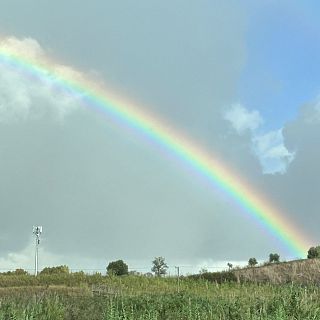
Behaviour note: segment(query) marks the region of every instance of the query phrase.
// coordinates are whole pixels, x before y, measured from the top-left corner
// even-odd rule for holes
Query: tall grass
[[[41,319],[114,320],[118,319],[127,320],[162,320],[167,319],[182,320],[228,320],[274,320],[293,319],[297,320],[320,319],[320,288],[316,286],[310,286],[258,284],[251,283],[241,284],[230,282],[219,284],[200,279],[180,279],[180,293],[177,292],[177,278],[151,278],[135,276],[122,277],[84,276],[80,279],[71,275],[64,275],[60,278],[57,276],[30,278],[24,276],[20,279],[0,279],[0,283],[4,283],[8,286],[0,288],[0,320],[15,319],[20,320]],[[100,285],[109,289],[96,296],[91,294],[91,285]],[[9,283],[16,284],[10,287]]]

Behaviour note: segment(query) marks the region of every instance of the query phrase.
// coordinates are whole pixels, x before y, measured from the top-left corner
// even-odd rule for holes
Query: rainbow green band
[[[249,186],[230,168],[221,163],[215,155],[209,154],[198,146],[185,136],[179,133],[173,128],[167,125],[157,117],[153,116],[142,109],[137,107],[121,98],[116,98],[104,88],[91,81],[75,79],[57,74],[53,67],[56,63],[49,61],[45,63],[40,63],[23,57],[23,53],[18,55],[0,47],[0,64],[12,69],[26,77],[35,77],[71,94],[78,96],[90,107],[101,111],[122,124],[133,128],[161,146],[208,180],[215,188],[219,188],[228,195],[242,208],[241,212],[255,220],[274,237],[279,240],[289,251],[292,257],[305,257],[307,251],[312,243],[282,214],[268,201]]]

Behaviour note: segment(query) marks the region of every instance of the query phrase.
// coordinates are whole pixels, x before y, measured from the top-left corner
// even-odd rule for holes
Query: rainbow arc
[[[253,219],[267,230],[270,235],[277,239],[288,248],[293,257],[304,257],[311,242],[291,221],[260,194],[250,186],[230,168],[225,165],[213,154],[199,147],[186,136],[167,124],[158,117],[149,113],[125,100],[121,97],[117,97],[102,86],[92,81],[88,81],[72,74],[59,74],[54,67],[57,63],[53,61],[39,62],[12,51],[1,47],[0,41],[0,64],[17,72],[26,78],[35,77],[67,93],[80,98],[89,108],[98,110],[122,125],[133,128],[161,147],[202,176],[215,188],[219,188],[241,207],[241,212]]]

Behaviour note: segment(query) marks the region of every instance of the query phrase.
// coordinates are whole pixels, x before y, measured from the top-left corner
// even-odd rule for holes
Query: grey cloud
[[[31,230],[31,225],[38,223],[44,226],[47,247],[52,253],[83,254],[97,258],[106,255],[120,255],[132,258],[142,258],[163,251],[168,256],[183,257],[208,255],[215,248],[213,253],[221,258],[223,247],[217,244],[232,242],[237,236],[237,232],[227,235],[219,231],[225,222],[236,223],[249,233],[250,228],[242,218],[234,214],[230,216],[227,197],[223,203],[213,190],[203,188],[203,182],[197,180],[173,163],[158,157],[158,151],[145,145],[134,136],[128,139],[124,133],[112,130],[94,115],[85,113],[69,116],[62,125],[50,119],[43,119],[1,126],[1,201],[0,208],[6,215],[1,226],[4,233],[9,241],[11,229],[20,235],[11,242],[3,241],[1,251],[23,248]]]
[[[53,55],[61,57],[70,64],[86,70],[96,69],[108,84],[130,100],[140,101],[144,107],[158,112],[184,128],[201,139],[212,131],[212,126],[221,127],[219,120],[212,123],[212,119],[216,119],[222,105],[230,104],[237,85],[236,80],[245,62],[245,30],[246,26],[245,15],[241,7],[234,2],[227,4],[223,1],[214,2],[208,1],[192,1],[187,4],[183,0],[169,1],[151,1],[145,0],[137,2],[125,1],[93,1],[89,2],[61,1],[50,2],[29,1],[29,6],[18,10],[13,9],[20,2],[16,1],[5,2],[3,11],[7,7],[11,14],[2,16],[2,23],[9,29],[14,28],[17,35],[36,38],[43,46],[51,49]]]
[[[44,225],[46,249],[54,254],[85,256],[94,259],[117,256],[121,258],[142,259],[160,254],[172,259],[245,259],[277,247],[268,234],[261,238],[261,230],[234,205],[231,199],[218,191],[164,152],[162,157],[158,147],[145,141],[131,131],[122,129],[105,118],[91,112],[78,108],[60,123],[50,112],[21,121],[0,124],[0,211],[5,213],[0,228],[3,239],[0,250],[3,254],[23,249],[29,241],[32,224]],[[261,170],[251,150],[251,142],[247,135],[241,136],[228,131],[228,125],[223,118],[223,107],[234,101],[235,89],[245,58],[245,17],[237,5],[229,5],[224,2],[155,2],[143,1],[139,2],[99,1],[77,4],[78,12],[74,13],[74,2],[30,2],[30,7],[21,6],[19,10],[12,10],[18,1],[5,2],[4,7],[12,13],[9,20],[5,8],[0,14],[5,28],[13,34],[37,39],[44,48],[50,48],[48,56],[59,57],[75,69],[95,69],[107,83],[129,99],[141,102],[142,107],[159,114],[182,131],[188,132],[193,139],[240,172],[255,185],[260,186]],[[40,101],[31,96],[29,104],[36,109],[46,103],[46,96]],[[12,232],[17,235],[11,242]]]
[[[315,245],[320,241],[318,233],[319,217],[318,203],[319,193],[319,166],[320,156],[317,148],[320,137],[320,128],[318,118],[317,102],[302,105],[298,118],[284,126],[283,133],[285,145],[289,150],[295,151],[295,157],[288,169],[286,174],[269,177],[265,177],[265,184],[264,189],[270,196],[273,201],[279,208],[283,208],[283,214],[289,219],[293,220],[300,230],[302,234],[304,234],[313,242],[309,245]]]
[[[296,119],[286,124],[282,130],[281,134],[283,138],[279,136],[279,132],[270,132],[269,134],[276,135],[273,139],[281,148],[276,148],[275,153],[280,160],[286,162],[286,170],[281,174],[263,175],[259,174],[254,170],[248,177],[248,165],[252,164],[248,158],[242,172],[247,176],[253,189],[258,193],[263,194],[274,207],[289,221],[300,231],[301,235],[305,235],[306,241],[310,241],[310,245],[316,245],[320,240],[318,234],[319,217],[318,206],[319,176],[318,164],[320,160],[317,145],[320,138],[319,121],[319,107],[318,99],[315,101],[301,106],[299,114]],[[266,136],[267,140],[263,142],[264,147],[260,151],[261,160],[266,161],[272,160],[274,155],[272,145],[268,146],[270,137]],[[233,139],[232,149],[234,149],[234,145],[250,143],[251,138],[249,135],[242,137],[241,141],[237,142]],[[240,159],[244,158],[247,151],[244,150],[239,156]],[[269,162],[267,165],[271,168],[275,164]],[[271,159],[267,154],[272,150]],[[267,153],[262,152],[265,146]],[[276,167],[279,169],[279,160]]]
[[[288,150],[284,144],[283,138],[282,129],[274,130],[265,133],[261,133],[261,126],[264,120],[261,116],[258,110],[249,110],[241,104],[232,104],[224,113],[224,119],[230,123],[230,127],[240,136],[245,135],[245,140],[251,140],[251,146],[252,154],[254,154],[260,162],[262,170],[264,174],[272,174],[285,173],[288,167],[293,160],[295,153]]]

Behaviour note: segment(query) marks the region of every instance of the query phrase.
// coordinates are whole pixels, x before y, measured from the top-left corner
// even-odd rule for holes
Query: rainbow
[[[77,97],[88,106],[107,115],[119,124],[132,128],[173,155],[183,163],[206,179],[215,189],[219,189],[233,199],[241,208],[241,212],[257,222],[261,226],[273,237],[288,249],[292,257],[304,257],[311,243],[289,220],[266,199],[249,185],[230,168],[226,166],[214,155],[199,147],[196,143],[167,124],[157,116],[153,115],[121,98],[117,97],[102,85],[96,82],[72,75],[58,73],[56,69],[57,63],[51,60],[39,61],[31,57],[24,56],[23,52],[17,52],[10,50],[5,46],[1,46],[0,40],[0,64],[19,73],[27,78],[31,77],[50,84],[55,88]]]

